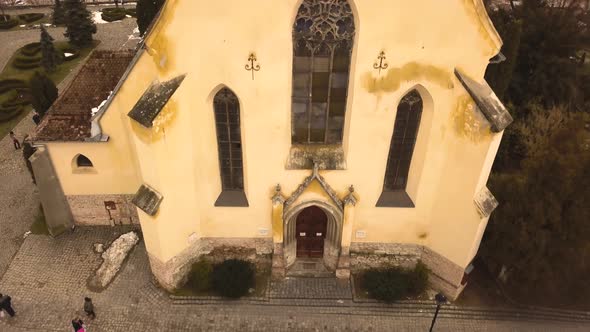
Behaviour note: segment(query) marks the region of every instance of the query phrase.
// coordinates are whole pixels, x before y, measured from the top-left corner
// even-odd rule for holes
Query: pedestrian
[[[4,295],[0,293],[0,310],[4,310],[12,317],[16,316],[15,315],[15,312],[13,308],[12,307],[11,301],[11,297],[7,295]]]
[[[88,297],[85,297],[84,300],[84,304],[83,308],[88,317],[92,318],[90,319],[95,319],[96,317],[94,310],[94,305],[93,307],[92,299]]]
[[[80,318],[77,318],[71,321],[73,328],[75,332],[84,332],[86,331],[84,323]]]
[[[41,116],[35,111],[33,116],[32,119],[35,124],[35,125],[39,125],[39,124],[41,120]]]
[[[20,143],[16,137],[15,133],[12,131],[10,131],[9,135],[13,142],[16,151],[17,150],[21,148],[21,147]]]

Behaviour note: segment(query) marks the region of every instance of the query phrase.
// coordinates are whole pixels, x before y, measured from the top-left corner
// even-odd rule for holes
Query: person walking
[[[84,304],[83,308],[87,316],[91,318],[91,319],[95,319],[96,317],[94,310],[94,307],[91,298],[87,297],[85,297],[84,300]]]
[[[85,329],[84,322],[79,318],[77,318],[71,321],[73,328],[75,332],[83,332],[87,331]]]
[[[12,307],[11,301],[11,297],[7,295],[4,295],[0,293],[0,310],[4,310],[12,317],[16,316],[15,315],[15,312],[13,308]]]
[[[21,148],[21,147],[20,143],[16,137],[15,133],[12,131],[10,131],[9,135],[13,142],[16,151],[17,150]]]

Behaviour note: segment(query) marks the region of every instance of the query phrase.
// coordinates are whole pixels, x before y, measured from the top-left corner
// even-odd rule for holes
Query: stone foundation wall
[[[75,224],[80,225],[116,225],[139,224],[139,220],[136,208],[131,202],[133,195],[67,195],[66,198],[74,219]]]
[[[430,270],[430,283],[433,288],[442,292],[449,298],[453,300],[460,294],[464,287],[461,282],[464,273],[464,269],[427,247],[419,245],[413,244],[381,243],[372,243],[352,242],[350,249],[350,264],[352,272],[359,272],[366,269],[383,266],[398,266],[406,268],[413,268],[420,259]]]
[[[150,255],[149,256],[152,272],[162,287],[171,291],[181,286],[185,283],[192,264],[202,258],[208,259],[214,263],[218,263],[228,259],[243,259],[251,262],[259,268],[270,268],[273,249],[272,238],[202,238],[195,241],[186,249],[182,252],[166,262],[162,262],[158,259]]]
[[[350,263],[352,272],[357,272],[369,268],[374,268],[386,265],[400,266],[406,268],[413,268],[422,255],[422,246],[418,245],[410,244],[384,243],[372,243],[352,242],[350,249]]]

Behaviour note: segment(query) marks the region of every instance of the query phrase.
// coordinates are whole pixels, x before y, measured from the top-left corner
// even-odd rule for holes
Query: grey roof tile
[[[500,132],[506,128],[513,120],[512,116],[509,113],[485,80],[481,83],[475,81],[459,71],[457,68],[454,73],[473,99],[480,110],[484,115],[490,124],[492,132]]]

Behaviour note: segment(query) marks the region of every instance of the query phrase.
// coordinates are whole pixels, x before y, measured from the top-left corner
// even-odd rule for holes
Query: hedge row
[[[18,69],[29,69],[36,68],[40,66],[41,58],[41,56],[30,57],[18,56],[17,56],[12,63],[12,66]]]
[[[18,25],[19,23],[19,21],[15,19],[10,19],[7,21],[2,20],[4,19],[0,19],[0,29],[10,29]],[[7,14],[6,16],[8,16]]]
[[[45,15],[42,13],[25,13],[27,14],[22,14],[18,15],[19,18],[24,21],[28,23],[30,23],[38,20],[44,17]]]
[[[28,83],[22,80],[18,79],[3,79],[5,80],[0,80],[0,94],[10,91],[14,89],[24,89],[22,88],[28,89],[29,87]]]
[[[195,291],[207,291],[212,290],[222,296],[232,298],[238,298],[248,294],[250,289],[255,287],[255,267],[250,262],[236,259],[230,259],[214,265],[204,259],[192,265],[186,286]]]
[[[34,42],[26,45],[21,48],[20,51],[23,55],[28,56],[33,56],[40,52],[41,50],[41,46],[40,42]]]
[[[12,119],[16,117],[22,113],[24,109],[24,106],[22,105],[5,106],[3,103],[1,106],[0,104],[0,122],[4,122]]]
[[[121,20],[125,18],[127,14],[126,13],[125,9],[121,8],[106,8],[102,10],[102,14],[101,15],[102,19],[108,22],[111,22]]]

